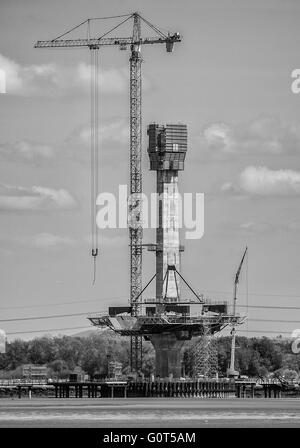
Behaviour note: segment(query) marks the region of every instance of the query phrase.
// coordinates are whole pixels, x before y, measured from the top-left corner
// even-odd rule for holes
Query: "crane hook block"
[[[174,52],[173,51],[174,46],[174,42],[171,40],[167,40],[166,43],[166,51],[170,53]]]
[[[98,248],[94,249],[92,249],[92,256],[95,257],[98,255]]]

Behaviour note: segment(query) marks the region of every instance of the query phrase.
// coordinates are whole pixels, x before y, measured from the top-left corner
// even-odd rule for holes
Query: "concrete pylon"
[[[174,270],[180,271],[180,259],[179,218],[180,208],[178,188],[178,172],[184,170],[184,162],[187,149],[187,127],[183,124],[169,124],[165,125],[150,124],[148,128],[149,143],[148,152],[150,160],[150,169],[157,171],[157,193],[159,197],[158,226],[156,233],[156,303],[155,315],[160,316],[167,310],[166,305],[169,304],[178,311],[177,304],[180,298],[179,280]],[[181,375],[181,351],[185,342],[182,333],[167,331],[159,334],[153,334],[149,338],[153,345],[156,353],[156,374],[163,378],[171,376],[178,379]],[[175,269],[169,270],[170,265]]]
[[[182,377],[181,370],[182,349],[185,343],[185,340],[178,340],[175,333],[165,333],[161,334],[155,334],[150,336],[150,340],[155,350],[156,364],[155,370],[157,375],[161,378],[168,378],[171,374],[174,378],[178,378]]]
[[[175,279],[175,271],[171,272],[168,278],[168,283],[164,282],[165,276],[169,265],[174,265],[179,272],[180,268],[180,244],[179,235],[181,204],[178,189],[178,172],[184,170],[184,164],[187,148],[187,126],[183,124],[169,124],[165,125],[151,124],[148,127],[149,145],[148,152],[150,160],[150,170],[155,170],[157,173],[157,192],[159,199],[158,226],[156,233],[156,298],[157,302],[165,301],[166,302],[178,302],[180,293],[179,286],[179,279]]]
[[[159,209],[159,223],[156,238],[157,243],[156,262],[156,296],[157,300],[161,300],[165,297],[167,301],[176,302],[180,293],[179,288],[179,279],[175,279],[175,272],[170,273],[167,284],[164,280],[169,264],[175,266],[178,271],[180,270],[179,235],[179,205],[178,182],[178,176],[177,171],[169,170],[165,171],[157,171],[157,192],[160,198]]]

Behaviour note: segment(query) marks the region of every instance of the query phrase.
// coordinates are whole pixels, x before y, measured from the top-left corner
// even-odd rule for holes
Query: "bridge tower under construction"
[[[166,312],[166,306],[169,305],[168,309],[176,311],[180,301],[180,277],[175,273],[180,271],[180,249],[179,228],[180,210],[178,186],[178,172],[184,170],[184,164],[187,148],[187,126],[183,124],[169,124],[165,126],[151,123],[148,127],[149,144],[148,151],[150,162],[150,170],[157,171],[157,192],[159,200],[158,225],[156,232],[156,244],[155,248],[156,256],[156,308],[152,311],[156,314],[162,314]],[[183,331],[175,332],[171,331],[163,334],[153,334],[149,338],[155,348],[156,358],[156,375],[163,378],[172,375],[177,378],[181,376],[181,351],[185,340],[190,336]]]
[[[179,232],[181,215],[181,201],[178,189],[178,180],[179,172],[184,170],[185,159],[187,151],[187,126],[183,124],[169,124],[163,125],[154,123],[149,125],[147,131],[149,140],[148,151],[150,162],[150,170],[156,171],[158,202],[158,223],[156,231],[156,243],[148,245],[148,250],[155,252],[156,260],[155,274],[128,307],[110,307],[108,313],[97,316],[88,317],[94,326],[107,326],[120,335],[134,337],[143,336],[145,340],[151,341],[155,351],[155,369],[156,377],[163,379],[179,379],[182,375],[181,366],[182,350],[186,343],[196,336],[205,338],[208,333],[212,335],[232,323],[238,324],[243,320],[237,315],[228,314],[227,303],[213,303],[204,301],[203,296],[199,296],[185,279],[181,273],[180,261],[183,248],[180,244]],[[154,279],[156,279],[155,298],[145,298],[145,292]],[[188,289],[189,296],[182,298],[181,289],[182,284]],[[200,306],[202,311],[194,313],[193,309],[194,305]]]

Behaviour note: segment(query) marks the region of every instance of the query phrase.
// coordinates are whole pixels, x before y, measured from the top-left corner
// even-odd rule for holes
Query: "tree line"
[[[79,367],[91,377],[100,376],[105,377],[108,372],[108,365],[110,361],[118,361],[122,363],[123,373],[127,375],[130,371],[130,345],[129,338],[121,337],[109,330],[94,332],[88,337],[72,336],[55,337],[45,336],[28,341],[17,339],[7,344],[7,349],[5,354],[0,355],[0,377],[21,377],[21,366],[25,364],[48,365],[49,377],[58,378],[67,378],[69,374]],[[291,346],[291,341],[278,337],[273,339],[265,337],[255,338],[237,337],[236,362],[236,369],[243,375],[254,377],[265,377],[276,372],[292,379],[299,379],[300,371],[300,355],[292,353]],[[220,376],[225,376],[229,364],[231,341],[230,337],[216,337],[218,356],[218,370]],[[143,372],[146,378],[154,373],[155,359],[155,352],[150,342],[145,341],[143,345]],[[184,350],[188,351],[188,344]],[[189,371],[187,365],[185,371]]]

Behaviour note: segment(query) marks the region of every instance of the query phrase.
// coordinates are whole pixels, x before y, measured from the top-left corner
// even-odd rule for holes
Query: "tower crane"
[[[238,372],[235,369],[235,345],[236,337],[235,320],[233,319],[231,334],[232,337],[231,342],[231,351],[230,366],[228,370],[227,371],[227,375],[231,377],[235,377],[238,376]],[[235,318],[236,314],[237,291],[241,271],[247,251],[248,250],[247,245],[246,247],[241,260],[235,276],[234,286],[233,303],[233,318]]]
[[[182,41],[179,33],[167,34],[159,29],[141,16],[137,11],[131,14],[108,17],[94,18],[88,19],[54,39],[43,41],[37,41],[34,48],[87,48],[91,50],[91,159],[92,165],[91,194],[92,202],[91,206],[92,234],[92,254],[94,261],[94,281],[96,269],[96,258],[98,254],[98,235],[96,223],[96,197],[98,193],[98,50],[104,46],[117,46],[122,50],[130,49],[130,57],[129,61],[130,69],[130,195],[131,199],[128,203],[128,219],[129,223],[134,219],[136,226],[129,226],[130,252],[130,303],[133,315],[138,315],[139,301],[134,300],[141,295],[142,287],[142,240],[143,236],[142,221],[142,206],[140,194],[142,193],[142,83],[141,65],[142,61],[141,49],[143,45],[165,44],[167,53],[173,52],[174,43]],[[108,19],[122,17],[122,21],[111,29],[98,37],[90,37],[90,24],[95,20]],[[131,371],[140,372],[142,365],[142,336],[131,336]],[[109,34],[129,20],[133,20],[133,31],[131,37],[108,37]],[[61,39],[80,27],[87,27],[87,39]],[[153,37],[142,37],[141,26],[142,22],[152,29],[157,34]]]

